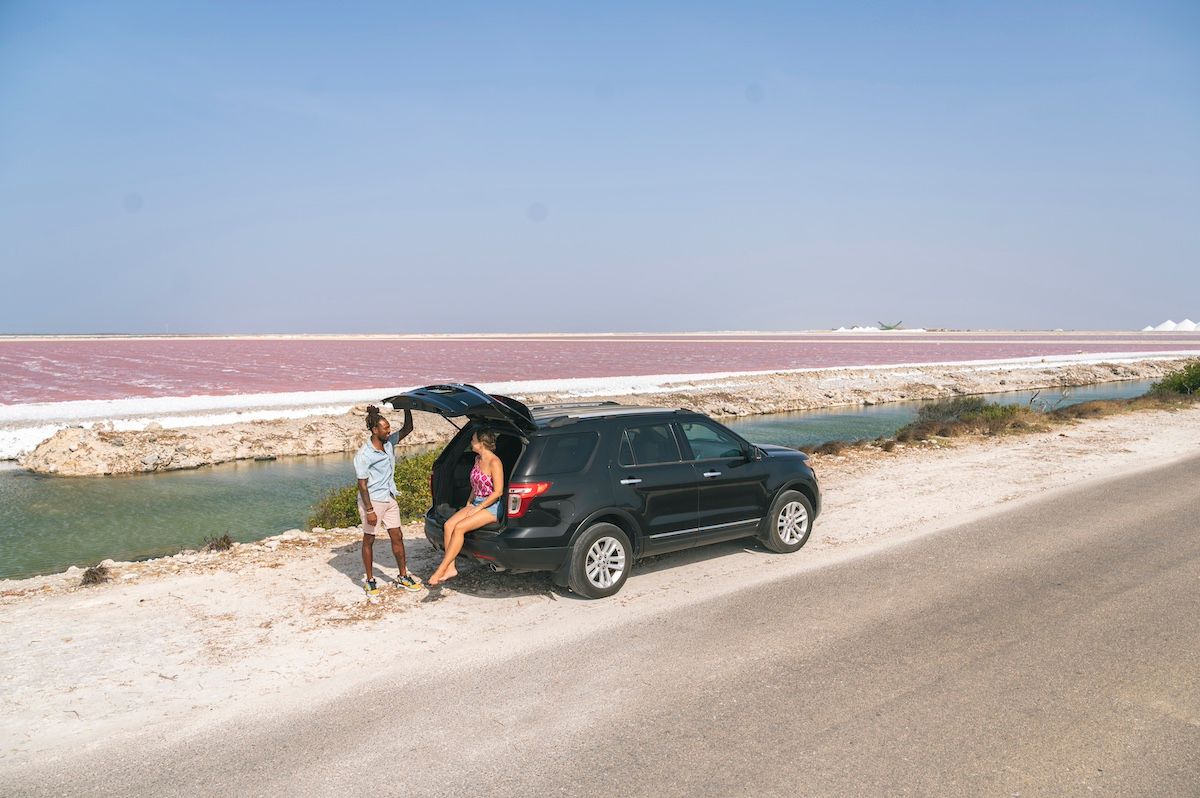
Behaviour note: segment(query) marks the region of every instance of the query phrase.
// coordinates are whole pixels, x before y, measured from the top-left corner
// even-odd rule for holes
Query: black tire
[[[590,599],[606,598],[618,592],[625,582],[633,563],[633,550],[628,537],[619,527],[608,523],[597,523],[585,530],[572,546],[568,576],[568,585],[573,592],[582,597]]]
[[[803,547],[809,538],[812,529],[813,509],[811,503],[803,493],[793,490],[785,490],[777,496],[765,521],[766,525],[760,535],[760,539],[767,548],[777,553],[791,553]]]

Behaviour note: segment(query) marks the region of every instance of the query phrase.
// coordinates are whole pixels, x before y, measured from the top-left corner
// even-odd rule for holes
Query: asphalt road
[[[382,680],[371,689],[288,719],[268,718],[227,728],[224,734],[155,749],[92,752],[0,776],[2,794],[239,795],[620,795],[624,796],[833,795],[1200,795],[1200,457],[1175,466],[1089,487],[846,562],[588,635],[583,642],[421,678],[417,683]]]

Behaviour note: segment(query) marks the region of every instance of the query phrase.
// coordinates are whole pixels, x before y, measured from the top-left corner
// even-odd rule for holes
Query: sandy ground
[[[467,663],[496,659],[645,618],[657,612],[767,580],[803,579],[805,572],[960,523],[1051,491],[1171,462],[1200,452],[1200,408],[1117,416],[1021,437],[964,439],[815,459],[826,505],[808,545],[797,554],[775,555],[749,543],[724,544],[656,558],[638,564],[621,593],[609,600],[588,602],[553,587],[547,575],[500,575],[469,567],[446,588],[407,594],[389,585],[395,571],[384,543],[376,543],[384,591],[367,599],[359,587],[360,557],[355,530],[293,533],[222,553],[182,555],[146,563],[114,565],[115,581],[90,588],[78,587],[78,572],[0,584],[0,768],[18,767],[36,757],[69,757],[72,752],[209,733],[218,722],[242,716],[283,718],[315,703],[349,696],[363,680],[384,675],[414,686]],[[435,565],[429,548],[414,526],[406,529],[412,570],[427,576]]]

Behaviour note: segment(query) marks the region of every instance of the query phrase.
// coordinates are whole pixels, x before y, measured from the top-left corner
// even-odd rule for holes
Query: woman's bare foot
[[[439,568],[429,580],[428,585],[432,587],[437,586],[457,576],[458,572],[452,563],[449,567]]]

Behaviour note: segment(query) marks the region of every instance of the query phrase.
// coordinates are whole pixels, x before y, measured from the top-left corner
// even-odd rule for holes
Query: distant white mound
[[[1198,325],[1189,318],[1177,323],[1169,319],[1155,326],[1147,326],[1142,329],[1143,332],[1194,332],[1200,329]]]
[[[879,327],[873,326],[857,326],[849,328],[842,326],[833,331],[840,332],[877,332],[881,331]]]

